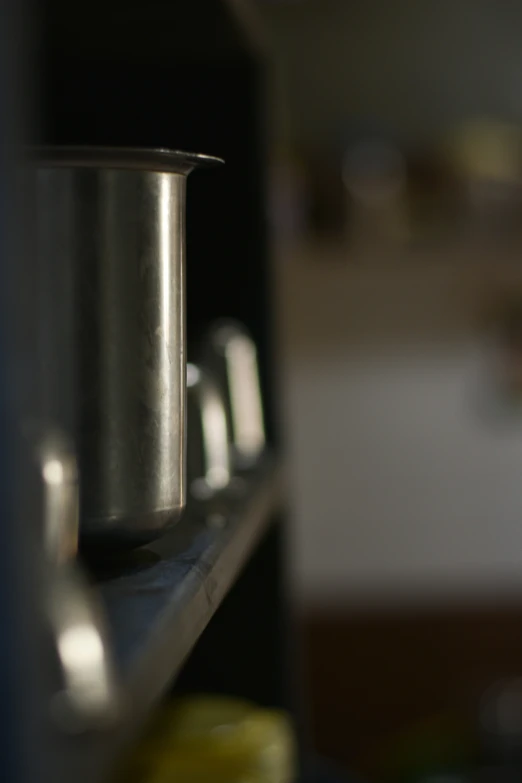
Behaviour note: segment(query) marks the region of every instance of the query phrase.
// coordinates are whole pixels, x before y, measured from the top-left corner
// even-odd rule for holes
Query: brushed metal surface
[[[152,539],[179,517],[185,503],[185,177],[198,162],[209,162],[209,158],[162,151],[74,149],[39,150],[38,172],[38,218],[46,224],[44,256],[64,258],[74,274],[77,444],[81,483],[81,534],[92,542],[103,536],[104,544],[140,544]]]

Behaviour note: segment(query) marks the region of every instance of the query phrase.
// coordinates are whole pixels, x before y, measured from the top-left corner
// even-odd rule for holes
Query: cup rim
[[[179,174],[186,175],[196,168],[224,164],[223,159],[209,155],[161,148],[113,147],[83,146],[63,146],[41,146],[32,148],[31,155],[39,168],[93,168]]]

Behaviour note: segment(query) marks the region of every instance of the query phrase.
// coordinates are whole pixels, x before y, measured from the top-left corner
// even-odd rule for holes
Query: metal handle
[[[76,733],[109,727],[117,721],[122,709],[122,696],[108,642],[102,609],[80,568],[75,562],[55,568],[49,578],[48,613],[61,672],[63,686],[54,696],[51,703],[52,716],[61,729],[70,733]]]
[[[211,327],[208,338],[207,357],[208,365],[216,374],[224,391],[232,440],[235,467],[240,470],[247,470],[255,465],[265,448],[266,441],[256,345],[243,326],[233,321],[226,320],[217,322]]]
[[[200,500],[209,499],[229,485],[231,478],[230,446],[226,412],[223,398],[218,385],[206,369],[190,362],[187,366],[188,409],[188,453],[187,457],[189,490],[193,498]]]
[[[76,459],[71,443],[59,430],[49,425],[34,424],[26,426],[26,433],[30,439],[42,483],[43,503],[43,538],[46,557],[46,601],[47,615],[61,674],[61,685],[51,702],[52,715],[61,729],[70,733],[107,727],[116,720],[121,710],[122,697],[111,654],[103,610],[77,561],[79,489]]]

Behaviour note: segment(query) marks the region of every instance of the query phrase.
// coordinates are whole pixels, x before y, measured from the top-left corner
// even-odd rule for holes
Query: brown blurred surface
[[[476,726],[478,704],[483,691],[500,677],[522,675],[522,603],[509,605],[416,607],[412,608],[330,609],[318,607],[302,613],[301,622],[307,693],[310,703],[313,734],[317,751],[370,781],[382,780],[381,769],[396,738],[443,715],[473,732]]]

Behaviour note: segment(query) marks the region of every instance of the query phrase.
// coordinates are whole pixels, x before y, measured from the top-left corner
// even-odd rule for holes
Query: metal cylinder
[[[165,151],[90,149],[40,150],[38,168],[38,211],[46,226],[44,256],[63,258],[74,278],[77,448],[81,481],[81,535],[87,538],[134,545],[149,541],[180,516],[185,502],[185,188],[187,175],[195,166],[215,159]]]

